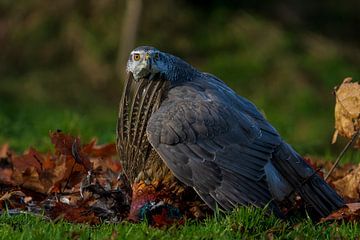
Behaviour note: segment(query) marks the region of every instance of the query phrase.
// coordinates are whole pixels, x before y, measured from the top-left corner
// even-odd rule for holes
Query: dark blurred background
[[[199,1],[181,0],[66,0],[56,1],[34,0],[0,0],[0,145],[8,141],[14,150],[21,151],[32,145],[41,149],[49,149],[50,143],[47,136],[49,130],[59,129],[79,135],[86,140],[96,135],[101,142],[114,141],[118,102],[120,98],[126,60],[130,49],[138,45],[150,45],[182,57],[197,68],[217,75],[239,93],[254,102],[265,114],[286,140],[292,144],[303,154],[330,156],[337,152],[344,142],[331,147],[330,143],[334,124],[333,115],[334,103],[333,88],[346,77],[360,78],[360,0],[336,1],[282,1],[278,0],[268,1],[204,0]]]

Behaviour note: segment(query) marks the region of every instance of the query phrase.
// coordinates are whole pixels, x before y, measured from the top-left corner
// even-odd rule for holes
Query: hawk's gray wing
[[[177,178],[194,188],[208,205],[215,208],[217,202],[223,209],[229,210],[240,204],[247,205],[264,206],[269,203],[273,210],[277,210],[275,204],[270,203],[272,199],[266,179],[264,167],[270,160],[274,149],[280,144],[281,140],[275,130],[260,117],[256,109],[246,109],[247,113],[255,110],[254,114],[258,119],[233,107],[220,99],[213,101],[210,95],[203,93],[198,93],[190,87],[180,87],[176,90],[169,91],[187,92],[185,100],[166,99],[148,121],[147,132],[149,141]],[[250,103],[244,102],[245,106]]]

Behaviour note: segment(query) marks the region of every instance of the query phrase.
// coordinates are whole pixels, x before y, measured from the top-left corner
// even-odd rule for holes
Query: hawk
[[[198,70],[180,58],[152,47],[142,46],[131,51],[127,65],[128,79],[120,105],[117,145],[123,165],[131,183],[144,184],[164,182],[168,181],[175,190],[183,193],[185,189],[190,187],[213,211],[218,208],[227,211],[241,205],[260,207],[267,207],[278,216],[282,216],[280,202],[295,200],[291,196],[295,193],[300,195],[307,208],[320,218],[326,216],[344,205],[344,201],[291,146],[284,141],[276,130],[250,101],[240,96],[216,76]],[[173,201],[178,197],[175,193]]]

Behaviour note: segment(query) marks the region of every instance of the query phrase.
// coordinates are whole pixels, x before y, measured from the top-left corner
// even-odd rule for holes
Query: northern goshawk
[[[185,185],[192,187],[205,203],[212,209],[230,210],[239,205],[252,205],[258,207],[268,206],[277,216],[283,216],[278,203],[285,201],[294,201],[290,196],[294,193],[299,194],[307,207],[319,217],[324,217],[344,205],[344,201],[290,145],[285,142],[274,128],[251,102],[237,94],[222,81],[213,75],[199,71],[178,57],[160,51],[155,48],[146,46],[136,48],[131,52],[127,65],[129,76],[121,101],[118,125],[118,149],[126,173],[133,184],[140,183],[144,184],[161,181],[166,177],[175,190],[181,192]],[[179,183],[176,179],[180,180],[183,184]]]

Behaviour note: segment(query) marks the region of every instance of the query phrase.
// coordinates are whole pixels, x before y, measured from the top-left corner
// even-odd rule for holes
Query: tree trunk
[[[142,0],[127,0],[126,5],[126,9],[124,15],[121,37],[119,44],[118,53],[117,64],[116,64],[118,76],[124,83],[126,76],[126,64],[128,57],[130,51],[134,48],[136,40],[138,26],[142,9],[143,4]]]

